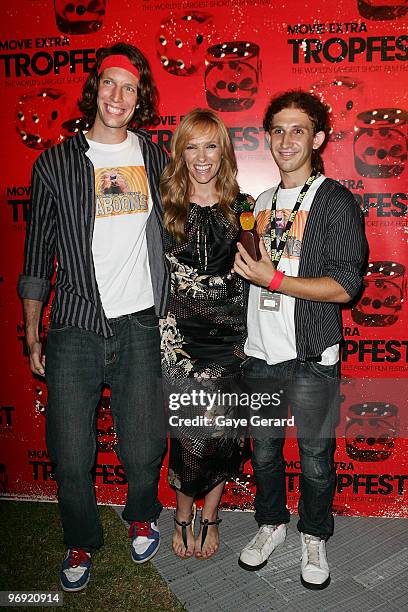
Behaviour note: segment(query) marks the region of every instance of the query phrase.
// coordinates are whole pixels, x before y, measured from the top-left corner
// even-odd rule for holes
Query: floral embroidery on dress
[[[213,276],[200,274],[193,268],[185,264],[180,263],[174,255],[165,254],[170,264],[171,278],[171,285],[172,291],[195,297],[199,294],[206,296],[209,288],[220,288],[226,285],[226,282],[232,279],[233,273],[229,272],[223,275]]]
[[[172,290],[186,295],[190,295],[195,298],[197,293],[206,294],[206,287],[201,281],[209,277],[206,275],[200,275],[191,267],[179,262],[175,256],[167,254],[166,256],[170,264],[171,278]]]
[[[178,476],[174,471],[173,469],[169,468],[168,471],[168,481],[171,486],[173,486],[178,489],[181,489],[181,482]]]
[[[161,339],[162,365],[165,375],[170,378],[174,373],[174,366],[177,365],[177,369],[184,373],[186,378],[193,368],[189,354],[182,349],[184,342],[183,337],[178,328],[176,320],[172,313],[168,313],[167,317],[159,322],[160,327]],[[181,354],[182,358],[178,358]]]

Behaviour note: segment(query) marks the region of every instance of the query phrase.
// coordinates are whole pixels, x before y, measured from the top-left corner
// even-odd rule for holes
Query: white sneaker
[[[301,533],[302,558],[301,559],[301,582],[303,586],[309,589],[316,589],[318,590],[326,588],[330,582],[330,572],[326,554],[326,542],[322,539],[305,533]]]
[[[255,536],[243,549],[239,558],[238,563],[242,568],[251,571],[255,571],[260,569],[265,566],[269,557],[276,547],[284,542],[286,537],[287,528],[286,524],[280,524],[278,525],[262,525]]]

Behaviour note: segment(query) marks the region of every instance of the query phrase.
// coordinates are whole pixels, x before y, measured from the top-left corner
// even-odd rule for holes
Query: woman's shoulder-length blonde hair
[[[173,134],[171,146],[171,159],[161,177],[160,187],[164,210],[164,225],[167,231],[175,236],[178,242],[186,239],[185,225],[190,209],[190,190],[191,184],[187,167],[184,158],[184,153],[188,142],[193,138],[208,134],[219,141],[222,155],[220,167],[217,174],[215,186],[218,198],[218,204],[229,222],[238,227],[232,205],[239,191],[237,180],[237,162],[229,134],[225,125],[215,112],[208,109],[197,108],[185,115]]]

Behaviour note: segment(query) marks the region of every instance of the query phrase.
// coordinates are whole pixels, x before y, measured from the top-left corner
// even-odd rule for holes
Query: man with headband
[[[104,385],[111,388],[111,407],[117,439],[117,450],[128,484],[127,500],[122,516],[130,524],[131,556],[136,563],[144,563],[156,554],[160,541],[157,520],[162,508],[157,496],[160,469],[165,443],[162,401],[158,320],[166,311],[169,283],[162,242],[162,208],[157,184],[168,157],[139,126],[151,124],[155,116],[157,94],[148,63],[138,48],[123,43],[98,50],[96,63],[84,86],[79,106],[91,126],[88,132],[79,131],[74,137],[44,152],[34,164],[32,179],[32,199],[26,239],[24,271],[20,277],[18,289],[23,301],[31,369],[35,375],[45,376],[48,389],[46,433],[48,451],[54,464],[65,543],[68,549],[60,575],[62,588],[67,591],[80,591],[89,583],[92,553],[103,545],[103,537],[92,477],[96,451],[96,409]],[[45,361],[39,340],[39,327],[42,307],[49,294],[56,259],[57,269]]]

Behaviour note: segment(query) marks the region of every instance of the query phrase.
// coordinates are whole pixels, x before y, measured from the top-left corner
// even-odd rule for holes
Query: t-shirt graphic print
[[[299,210],[288,235],[287,241],[282,256],[283,258],[299,260],[301,251],[302,240],[308,214],[308,210]],[[257,214],[256,221],[257,232],[262,236],[269,255],[271,251],[271,233],[270,210],[262,210]],[[284,208],[276,210],[276,231],[278,239],[278,244],[283,233],[292,210]],[[297,271],[291,275],[297,275]]]
[[[101,168],[95,169],[96,211],[96,218],[127,214],[148,213],[148,189],[146,172],[144,167],[138,167]]]

